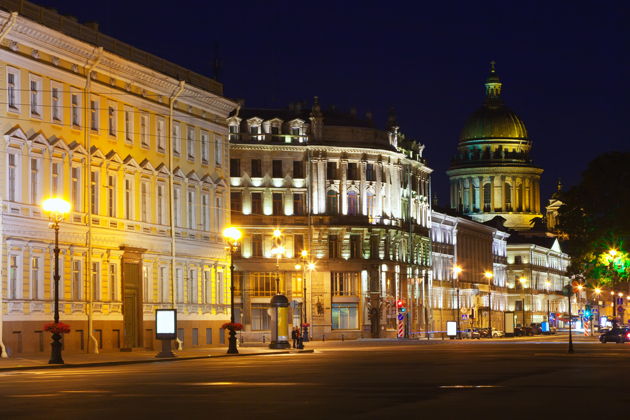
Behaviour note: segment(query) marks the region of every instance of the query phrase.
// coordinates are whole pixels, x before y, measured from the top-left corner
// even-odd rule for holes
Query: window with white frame
[[[32,256],[31,259],[31,298],[34,299],[40,300],[44,298],[43,270],[42,262],[42,258],[39,256]]]
[[[215,138],[215,151],[214,149],[215,157],[215,162],[217,166],[221,166],[222,164],[223,159],[222,146],[222,141],[220,137]]]
[[[143,278],[143,294],[145,302],[153,302],[153,285],[151,273],[151,269],[150,265],[145,264],[142,268]]]
[[[21,263],[22,257],[18,254],[10,253],[8,258],[9,268],[9,272],[7,290],[8,294],[7,299],[22,299],[22,268]]]
[[[202,163],[207,164],[209,161],[209,135],[206,131],[202,131],[200,136],[201,140],[201,155]]]
[[[63,194],[63,166],[61,161],[53,161],[51,164],[51,190],[53,196],[58,196]]]
[[[160,183],[157,186],[157,204],[156,208],[157,212],[157,223],[163,225],[165,224],[165,186]]]
[[[125,201],[124,205],[125,215],[125,219],[130,220],[134,220],[134,210],[133,206],[134,194],[134,183],[132,177],[125,177],[125,188],[124,193]]]
[[[141,147],[149,148],[150,144],[149,137],[149,115],[143,112],[140,116],[140,131]]]
[[[188,228],[190,229],[194,229],[195,227],[195,194],[194,190],[188,190],[187,200],[187,204]]]
[[[16,68],[7,67],[7,104],[9,112],[19,112],[20,104],[20,76],[19,70],[15,69]]]
[[[148,222],[149,206],[149,181],[142,181],[141,184],[141,222]]]
[[[194,127],[188,125],[187,130],[187,153],[188,159],[193,160],[194,158],[194,137],[195,131]]]
[[[172,132],[172,142],[173,152],[177,155],[179,155],[181,151],[181,126],[179,122],[175,122],[173,123]]]
[[[30,158],[30,182],[31,204],[39,204],[41,194],[40,187],[40,169],[41,163],[40,159],[36,158]]]
[[[215,205],[215,226],[218,232],[221,232],[223,227],[223,200],[222,195],[218,195],[216,196]]]
[[[333,302],[331,306],[332,329],[358,329],[358,303],[346,302],[348,303],[335,303]]]
[[[90,208],[91,213],[96,215],[99,214],[99,205],[100,191],[99,184],[100,174],[99,170],[92,170],[91,173],[90,185],[91,203],[91,210]]]
[[[90,103],[90,127],[92,131],[96,131],[96,133],[99,129],[99,102],[96,100],[91,100]]]
[[[175,269],[176,285],[176,302],[181,303],[185,302],[184,301],[184,290],[183,273],[182,268],[177,268]]]
[[[203,230],[205,231],[209,231],[210,229],[210,204],[209,195],[207,194],[203,194],[202,197],[202,209],[201,207],[202,215],[202,220]]]
[[[169,301],[169,293],[170,287],[169,289],[168,272],[168,266],[159,266],[159,274],[160,296],[160,302],[164,303]]]
[[[20,160],[20,151],[13,149],[9,149],[7,157],[8,163],[7,185],[8,189],[8,200],[14,202],[20,200],[20,195],[21,189],[19,186],[20,182],[19,178],[20,172],[19,166]]]
[[[108,127],[109,135],[115,137],[117,137],[117,115],[116,108],[115,104],[110,104],[108,108]]]
[[[51,114],[52,121],[57,123],[61,123],[63,119],[63,96],[62,94],[63,90],[62,85],[54,82],[51,82]]]
[[[181,219],[180,221],[181,209],[181,190],[179,187],[175,187],[173,191],[173,201],[174,213],[173,218],[174,216],[174,222],[175,226],[180,227]]]
[[[211,272],[208,270],[204,270],[203,273],[203,279],[204,299],[204,303],[208,304],[212,303],[212,289]]]
[[[79,166],[72,166],[71,171],[71,185],[72,203],[74,211],[82,211],[82,202],[81,198],[83,194],[82,189],[81,177],[82,173],[82,168]]]
[[[30,75],[30,111],[31,117],[41,118],[42,114],[42,80],[39,76]]]
[[[134,119],[134,111],[130,108],[124,108],[125,126],[125,141],[128,143],[133,143],[133,139],[134,135],[133,136],[134,123],[133,125]]]
[[[95,301],[101,301],[101,289],[100,262],[92,262],[91,281],[92,279],[92,299]]]
[[[119,294],[118,289],[119,291],[118,276],[117,265],[114,263],[109,263],[109,283],[110,301],[119,301]]]
[[[82,276],[82,260],[72,260],[72,274],[71,278],[72,294],[72,298],[75,302],[83,299]]]
[[[198,290],[197,269],[189,269],[188,288],[188,303],[196,303],[198,302],[197,298]]]
[[[158,151],[164,151],[166,147],[166,141],[165,134],[166,136],[165,127],[165,121],[163,118],[159,117],[160,118],[157,118],[156,128],[157,144]]]
[[[225,291],[224,286],[224,282],[223,271],[217,271],[216,274],[215,290],[216,302],[218,304],[223,304],[224,302],[224,295]]]
[[[111,173],[108,175],[107,192],[107,204],[108,208],[107,215],[110,217],[117,217],[116,189],[117,179],[116,174]]]
[[[71,92],[71,122],[73,127],[81,127],[81,100],[80,93],[76,92]]]

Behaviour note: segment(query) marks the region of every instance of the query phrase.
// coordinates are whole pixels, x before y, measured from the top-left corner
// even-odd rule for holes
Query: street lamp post
[[[230,322],[233,326],[235,323],[235,316],[234,298],[235,290],[234,267],[234,255],[238,248],[239,241],[242,237],[242,233],[237,227],[228,227],[223,232],[223,236],[229,242],[230,258],[230,279],[231,277],[230,298],[231,309],[230,316]],[[229,328],[229,344],[227,354],[238,354],[236,335],[236,331],[235,328]]]
[[[54,229],[55,235],[54,260],[54,273],[53,277],[54,283],[54,325],[59,324],[59,283],[60,279],[59,270],[59,224],[70,211],[70,203],[60,198],[50,198],[43,202],[43,211],[48,214],[51,221],[50,228]],[[52,335],[53,342],[51,344],[51,356],[48,364],[64,364],[62,357],[62,345],[60,341],[61,337],[58,331],[54,331]]]
[[[460,296],[459,283],[459,275],[462,271],[461,267],[456,264],[453,269],[454,278],[456,283],[456,287],[457,309],[457,333],[458,339],[461,339],[460,318],[461,320]]]

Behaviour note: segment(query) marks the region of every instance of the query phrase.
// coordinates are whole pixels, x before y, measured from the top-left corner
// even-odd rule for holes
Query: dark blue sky
[[[433,185],[442,205],[447,205],[447,178],[445,174],[465,120],[483,101],[483,84],[490,60],[496,60],[498,73],[502,79],[505,102],[522,118],[534,143],[534,163],[543,168],[543,206],[559,176],[567,186],[576,183],[582,170],[593,157],[609,150],[630,150],[628,98],[630,94],[630,6],[628,1],[444,1],[440,2],[352,1],[190,1],[168,2],[116,0],[93,2],[81,0],[36,0],[39,4],[56,8],[59,12],[76,16],[82,21],[98,21],[103,32],[202,73],[211,75],[215,42],[219,43],[223,67],[222,80],[227,97],[244,98],[249,106],[284,107],[287,103],[319,96],[322,104],[374,112],[376,120],[384,124],[388,108],[396,107],[402,131],[426,145],[425,154],[434,170]]]

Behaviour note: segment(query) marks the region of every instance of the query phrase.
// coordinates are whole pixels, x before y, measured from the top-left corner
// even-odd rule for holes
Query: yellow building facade
[[[93,351],[154,347],[154,309],[175,307],[178,311],[178,336],[185,346],[219,345],[224,341],[220,325],[229,319],[229,261],[220,232],[229,221],[228,152],[226,117],[236,105],[222,96],[222,84],[132,47],[60,15],[27,2],[0,2],[0,28],[0,184],[2,249],[0,253],[1,279],[0,344],[3,356],[48,351],[49,334],[42,331],[44,323],[52,321],[53,300],[53,233],[40,206],[45,197],[60,196],[72,203],[72,211],[60,228],[60,318],[73,330],[64,336],[65,351]]]

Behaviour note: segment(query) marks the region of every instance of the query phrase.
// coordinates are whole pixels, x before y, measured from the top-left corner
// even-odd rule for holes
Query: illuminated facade
[[[464,218],[445,214],[432,210],[432,251],[433,271],[432,306],[434,331],[446,331],[446,322],[456,320],[460,316],[460,329],[490,327],[494,329],[504,330],[504,313],[508,308],[507,281],[507,254],[506,247],[509,234],[499,229]]]
[[[179,334],[185,346],[222,343],[220,325],[229,318],[229,265],[221,234],[222,227],[230,220],[227,178],[228,150],[225,119],[236,105],[222,97],[221,84],[127,45],[49,10],[29,3],[1,1],[0,6],[18,13],[0,12],[0,89],[2,96],[0,111],[0,171],[3,175],[0,185],[2,253],[1,321],[3,348],[11,355],[49,350],[49,334],[41,332],[45,322],[51,322],[53,234],[41,209],[42,199],[59,195],[72,203],[72,212],[60,227],[61,256],[61,320],[71,326],[72,332],[64,336],[65,351],[115,350],[121,348],[152,348],[154,344],[153,318],[156,308],[178,308]]]
[[[450,198],[451,208],[471,217],[477,221],[484,222],[498,216],[505,218],[505,226],[517,230],[526,230],[531,228],[530,220],[542,216],[540,206],[540,177],[543,170],[534,166],[530,157],[532,142],[529,138],[525,126],[519,117],[504,105],[501,95],[502,84],[495,71],[493,62],[490,74],[485,83],[486,98],[484,104],[470,116],[461,133],[456,154],[447,173],[450,179]]]
[[[430,283],[430,205],[428,200],[431,173],[422,156],[423,146],[405,139],[391,120],[387,131],[375,128],[369,116],[365,119],[331,110],[322,111],[316,99],[311,110],[244,110],[228,119],[231,155],[230,169],[232,222],[244,230],[241,257],[236,260],[238,280],[237,302],[241,309],[239,318],[245,326],[244,340],[258,340],[269,335],[269,299],[279,291],[287,295],[294,309],[292,323],[298,326],[306,297],[306,318],[314,338],[351,338],[395,335],[397,310],[394,301],[403,299],[408,309],[407,331],[418,331],[428,323],[428,300]],[[281,237],[274,238],[273,231],[280,229]],[[281,246],[285,251],[279,259],[277,251]],[[299,257],[306,250],[306,258]]]

